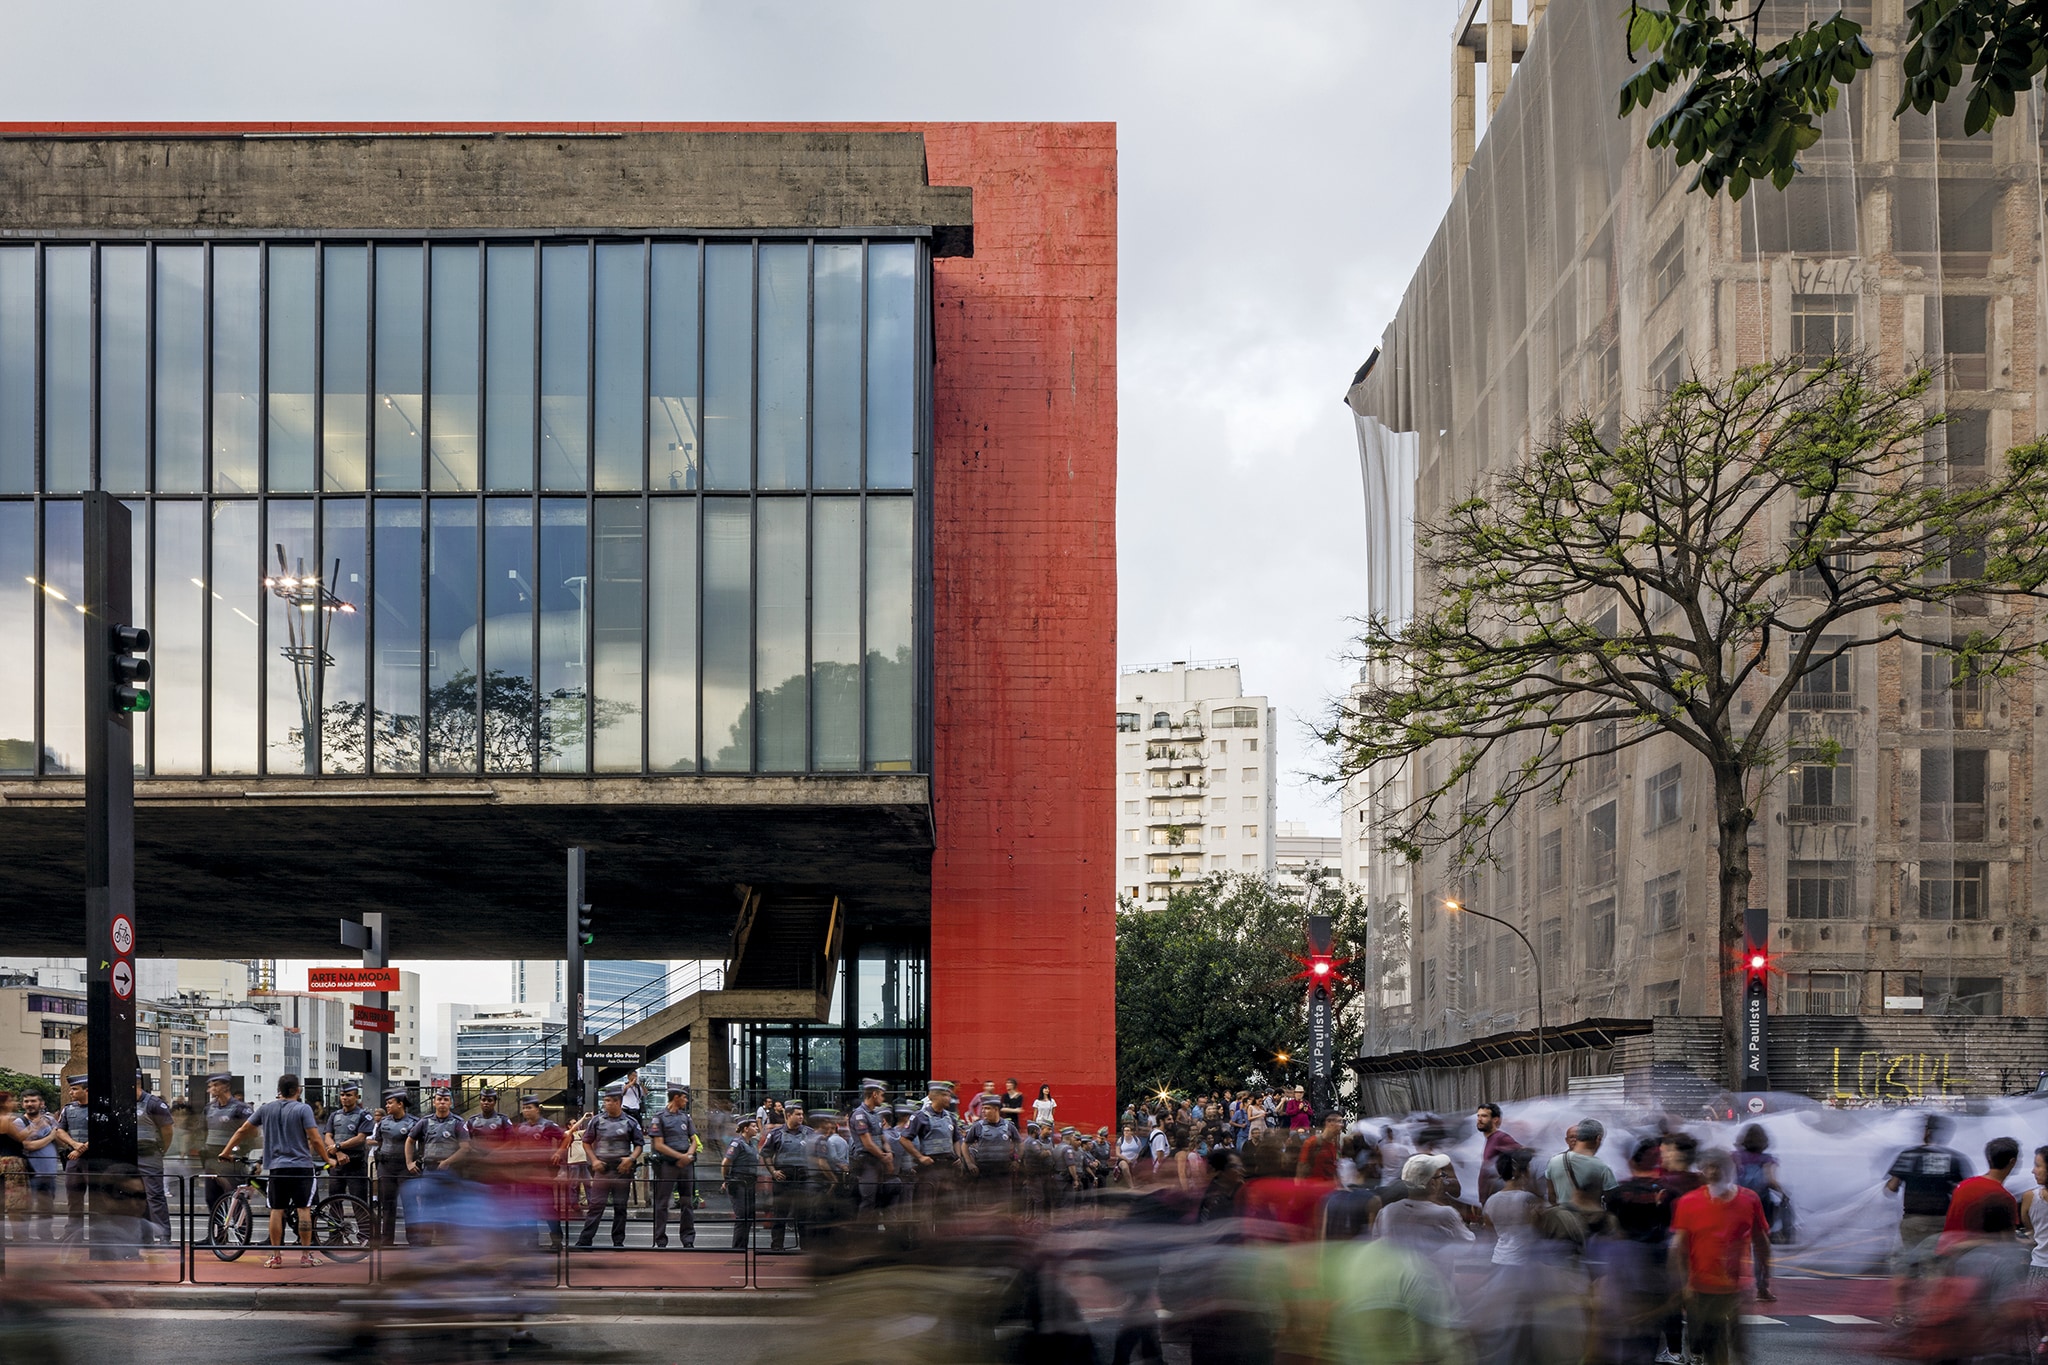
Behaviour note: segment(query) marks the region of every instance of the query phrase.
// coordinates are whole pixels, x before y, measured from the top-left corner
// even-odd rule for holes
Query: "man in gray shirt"
[[[218,1155],[227,1161],[234,1147],[253,1130],[261,1133],[263,1163],[268,1176],[269,1240],[273,1251],[264,1263],[267,1268],[281,1268],[285,1215],[296,1209],[302,1252],[300,1266],[309,1267],[319,1264],[313,1253],[311,1205],[319,1162],[332,1158],[332,1150],[313,1110],[299,1099],[300,1079],[289,1072],[278,1079],[278,1098],[265,1104],[234,1133]]]
[[[1408,1197],[1382,1207],[1373,1230],[1381,1237],[1428,1254],[1456,1243],[1474,1241],[1474,1233],[1451,1204],[1456,1179],[1449,1157],[1434,1153],[1423,1153],[1410,1157],[1403,1166],[1401,1179],[1410,1189]]]

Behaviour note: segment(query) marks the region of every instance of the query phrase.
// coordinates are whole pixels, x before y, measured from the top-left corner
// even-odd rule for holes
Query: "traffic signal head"
[[[1329,958],[1318,956],[1312,960],[1310,968],[1311,975],[1318,980],[1327,980],[1332,973],[1333,968]]]
[[[152,698],[147,685],[153,676],[149,660],[137,656],[148,652],[152,646],[148,629],[126,625],[113,625],[109,631],[110,673],[111,685],[109,703],[114,711],[124,713],[142,713],[150,710]]]
[[[593,946],[594,939],[593,907],[587,903],[579,906],[577,910],[577,933],[579,943],[585,947]]]

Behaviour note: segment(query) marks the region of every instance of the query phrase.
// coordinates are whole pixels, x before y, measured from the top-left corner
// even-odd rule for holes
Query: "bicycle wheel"
[[[333,1194],[316,1202],[312,1212],[313,1238],[317,1249],[339,1263],[359,1261],[369,1254],[373,1229],[371,1209],[365,1201],[353,1195]]]
[[[249,1245],[253,1222],[245,1193],[237,1190],[221,1200],[209,1216],[210,1249],[220,1261],[231,1262],[239,1258]]]

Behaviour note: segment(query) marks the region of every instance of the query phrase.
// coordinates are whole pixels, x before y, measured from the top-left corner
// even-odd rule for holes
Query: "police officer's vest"
[[[761,1160],[758,1145],[742,1137],[735,1137],[728,1146],[725,1155],[730,1164],[729,1178],[736,1181],[750,1181],[756,1177],[761,1165]]]
[[[138,1160],[145,1161],[162,1158],[163,1150],[159,1127],[151,1111],[153,1107],[162,1107],[162,1102],[153,1095],[146,1093],[137,1099],[135,1107],[136,1145]]]
[[[893,1160],[884,1161],[875,1157],[862,1140],[864,1136],[873,1140],[883,1152],[888,1153],[893,1145],[885,1121],[863,1104],[854,1108],[849,1114],[848,1135],[851,1162],[854,1167],[862,1169],[879,1164],[893,1166]]]
[[[593,1159],[609,1163],[621,1160],[638,1147],[642,1135],[640,1125],[629,1115],[623,1114],[615,1119],[600,1113],[584,1128],[583,1139]]]
[[[387,1115],[378,1120],[374,1128],[376,1152],[381,1167],[386,1175],[405,1174],[405,1149],[406,1139],[420,1121],[412,1115],[403,1114],[396,1117]]]
[[[1001,1120],[994,1124],[978,1120],[967,1128],[966,1142],[978,1164],[1006,1163],[1010,1160],[1017,1135],[1014,1125],[1008,1120]]]
[[[925,1125],[917,1140],[918,1151],[924,1156],[936,1158],[952,1155],[956,1132],[955,1121],[950,1113],[927,1109],[924,1113]]]
[[[643,1122],[643,1127],[651,1137],[658,1138],[676,1152],[688,1154],[693,1152],[695,1133],[693,1120],[687,1110],[671,1111],[665,1108]],[[653,1154],[655,1160],[666,1165],[678,1165],[676,1159],[664,1156],[657,1151]]]
[[[467,1131],[467,1127],[463,1120],[452,1114],[445,1118],[429,1115],[419,1119],[414,1135],[422,1161],[439,1163],[454,1155]]]
[[[469,1134],[473,1139],[485,1141],[500,1141],[512,1136],[514,1128],[512,1120],[502,1113],[487,1115],[479,1115],[466,1121]]]
[[[817,1136],[814,1130],[801,1126],[794,1130],[784,1127],[771,1134],[773,1146],[765,1139],[763,1143],[763,1158],[772,1157],[771,1165],[783,1174],[785,1185],[806,1183],[816,1177],[815,1161]]]
[[[338,1144],[367,1132],[375,1121],[375,1117],[368,1109],[358,1106],[354,1111],[338,1108],[330,1112],[327,1118],[329,1137]],[[351,1153],[360,1159],[361,1153]],[[212,1115],[209,1107],[209,1121]]]

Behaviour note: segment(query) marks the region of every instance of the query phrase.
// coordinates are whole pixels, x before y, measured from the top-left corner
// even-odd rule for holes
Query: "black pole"
[[[1473,909],[1458,902],[1445,902],[1454,913],[1463,913],[1501,925],[1514,934],[1530,954],[1536,990],[1538,1015],[1536,1031],[1537,1094],[1547,1093],[1545,1071],[1547,1057],[1544,1018],[1543,972],[1541,962],[1532,943],[1521,929],[1508,921]]]
[[[84,494],[84,637],[87,1033],[90,1169],[134,1169],[137,1159],[136,1112],[136,1020],[133,729],[129,712],[115,703],[115,632],[132,621],[131,515],[119,500],[101,491]],[[135,1199],[115,1189],[127,1181],[94,1181],[94,1207],[112,1214],[133,1216]]]
[[[1318,1121],[1333,1107],[1334,1027],[1333,983],[1327,976],[1318,978],[1312,976],[1309,985],[1308,1013],[1310,1049],[1309,1103]],[[1307,917],[1307,933],[1312,961],[1327,960],[1333,949],[1334,924],[1332,915],[1310,913]]]
[[[581,908],[585,902],[585,851],[580,847],[570,847],[567,852],[567,892],[566,909],[567,945],[564,990],[567,1022],[564,1051],[565,1077],[565,1101],[571,1105],[583,1103],[584,1091],[582,1074],[584,981],[584,953],[579,921]]]
[[[1766,1092],[1769,1088],[1768,1063],[1768,908],[1748,907],[1745,912],[1744,986],[1742,1032],[1742,1092]]]

